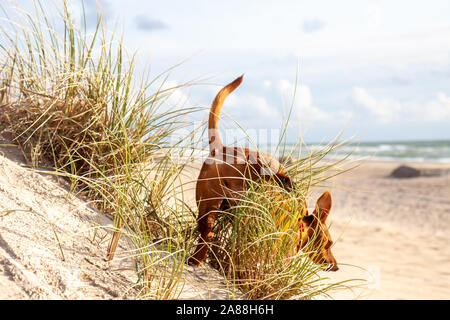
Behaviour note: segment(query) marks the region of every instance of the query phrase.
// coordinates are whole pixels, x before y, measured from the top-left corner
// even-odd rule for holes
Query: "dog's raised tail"
[[[227,85],[219,91],[214,100],[211,106],[209,117],[208,125],[209,141],[210,150],[213,154],[217,148],[221,148],[222,144],[221,140],[219,136],[218,127],[218,121],[221,109],[222,106],[227,96],[237,88],[241,84],[244,75],[242,75],[236,79],[232,82]]]

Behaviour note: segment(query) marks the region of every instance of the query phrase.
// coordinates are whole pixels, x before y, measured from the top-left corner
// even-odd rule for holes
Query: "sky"
[[[278,129],[292,104],[293,111],[289,127],[289,140],[294,141],[301,135],[304,140],[313,142],[328,141],[344,131],[343,137],[359,141],[385,141],[450,139],[450,0],[410,1],[353,1],[349,0],[333,1],[275,1],[195,0],[185,1],[99,0],[99,4],[109,26],[117,25],[117,29],[122,32],[125,46],[132,52],[137,51],[140,65],[149,65],[154,76],[180,62],[185,61],[172,71],[168,83],[174,85],[194,79],[207,79],[208,84],[195,86],[178,94],[186,104],[209,106],[220,88],[244,73],[244,82],[225,102],[223,111],[247,129],[262,130]],[[96,14],[95,0],[84,0],[90,29],[94,27]],[[71,0],[71,9],[76,15],[80,13],[81,0]],[[224,118],[221,126],[232,126],[231,120]],[[23,7],[30,6],[31,0],[19,0]]]

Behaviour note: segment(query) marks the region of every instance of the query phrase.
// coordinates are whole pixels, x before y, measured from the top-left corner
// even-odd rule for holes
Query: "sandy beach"
[[[350,290],[339,290],[331,294],[333,299],[450,299],[450,256],[447,246],[450,239],[450,187],[449,164],[416,163],[411,165],[418,168],[434,169],[443,174],[435,176],[399,179],[389,177],[390,173],[401,163],[369,161],[361,164],[358,168],[334,178],[317,188],[311,199],[328,188],[333,195],[333,208],[329,218],[331,225],[330,230],[335,242],[333,251],[341,269],[336,273],[323,272],[330,280],[363,279]],[[126,241],[121,241],[119,256],[111,265],[104,260],[108,238],[103,227],[99,232],[95,238],[92,233],[99,225],[110,226],[112,221],[104,218],[81,200],[68,195],[65,187],[53,177],[37,173],[24,167],[17,148],[2,146],[0,158],[0,211],[17,210],[0,216],[0,299],[131,299],[136,292],[133,286],[136,282],[136,276],[126,257],[127,247]],[[222,299],[236,297],[225,286],[219,274],[212,269],[185,267],[185,287],[179,298]]]
[[[367,278],[367,283],[353,293],[343,292],[336,294],[335,298],[350,298],[352,295],[367,299],[450,299],[450,253],[447,246],[450,241],[450,185],[449,164],[431,163],[407,163],[411,167],[439,172],[440,176],[430,176],[402,179],[390,177],[391,172],[403,163],[370,161],[362,163],[360,167],[332,179],[327,184],[333,196],[333,209],[330,215],[332,235],[337,240],[333,249],[334,255],[341,264],[339,272],[330,275],[332,279]]]

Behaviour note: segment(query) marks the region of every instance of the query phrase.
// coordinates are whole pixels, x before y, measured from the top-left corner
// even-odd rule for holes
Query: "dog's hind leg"
[[[198,266],[202,262],[206,259],[209,244],[213,235],[212,231],[217,215],[220,211],[221,205],[224,200],[220,199],[215,199],[213,200],[204,200],[200,201],[199,208],[199,213],[197,221],[198,223],[198,228],[200,235],[200,239],[193,256],[189,258],[188,263],[190,265]]]

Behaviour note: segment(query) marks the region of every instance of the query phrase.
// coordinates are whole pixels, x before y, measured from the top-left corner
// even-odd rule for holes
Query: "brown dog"
[[[202,165],[196,186],[196,200],[199,212],[197,220],[200,239],[193,256],[187,261],[191,265],[198,265],[206,259],[209,243],[213,235],[212,230],[218,213],[234,206],[239,199],[241,194],[246,190],[246,181],[251,180],[263,179],[276,181],[280,186],[289,191],[294,187],[290,178],[284,174],[280,167],[280,163],[267,154],[240,147],[226,147],[222,144],[217,127],[220,111],[226,97],[241,84],[243,77],[242,75],[219,91],[212,104],[209,116],[208,129],[210,152],[209,156]],[[317,221],[310,216],[305,216],[305,224],[309,230],[321,229],[331,206],[331,196],[330,199],[330,206],[319,209],[316,216],[322,218],[321,214],[327,212],[323,219]],[[318,234],[322,237],[329,234],[325,227],[326,232],[316,232],[310,231],[304,233],[312,236]],[[326,254],[325,262],[337,264],[333,257],[333,263]],[[299,246],[299,250],[306,246],[307,240]],[[315,262],[322,263],[323,259],[317,258]],[[322,208],[322,203],[318,204]],[[309,236],[302,239],[310,238]]]

